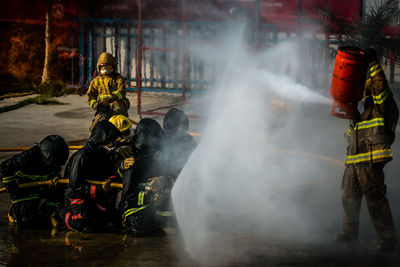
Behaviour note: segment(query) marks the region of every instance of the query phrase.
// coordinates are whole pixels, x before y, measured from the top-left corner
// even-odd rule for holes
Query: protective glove
[[[130,158],[126,158],[123,162],[122,165],[122,169],[125,170],[129,169],[132,165],[133,167],[133,165],[135,161],[134,157],[128,157]]]
[[[105,180],[102,184],[102,188],[104,193],[106,193],[111,190],[111,179],[109,179]]]
[[[168,197],[169,195],[169,191],[168,184],[165,178],[161,176],[157,177],[151,178],[148,180],[148,184],[145,188],[145,194],[150,195],[150,200],[151,204],[157,207],[160,207],[165,201]]]
[[[54,178],[50,180],[49,189],[52,189],[56,187],[58,183],[59,178],[57,177]]]
[[[127,158],[133,155],[133,150],[131,146],[125,145],[126,146],[122,146],[115,149],[116,157],[122,159]]]

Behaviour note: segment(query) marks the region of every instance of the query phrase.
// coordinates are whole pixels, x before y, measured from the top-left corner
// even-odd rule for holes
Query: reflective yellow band
[[[346,132],[346,133],[349,137],[353,131],[354,130],[350,127],[349,127]]]
[[[112,94],[114,94],[120,99],[122,99],[122,94],[118,91],[113,91]]]
[[[31,175],[25,174],[21,171],[17,171],[16,174],[18,176],[24,178],[29,178],[35,180],[42,180],[40,181],[50,180],[50,176],[55,176],[54,174],[52,175],[51,174],[47,175]]]
[[[14,175],[13,176],[3,177],[3,183],[8,183],[14,181],[16,179]]]
[[[375,127],[380,126],[384,126],[384,118],[373,118],[375,119],[360,122],[358,123],[357,124],[354,129],[355,131],[358,127],[358,130],[363,129]]]
[[[161,211],[157,210],[156,213],[157,215],[162,216],[168,217],[170,216],[174,216],[174,212],[172,211]]]
[[[379,69],[371,73],[370,76],[373,77],[377,75],[378,73],[382,72],[382,70],[380,67]]]
[[[369,71],[371,72],[378,68],[379,66],[379,64],[377,64],[373,65],[372,67],[370,67]]]
[[[363,162],[365,162],[378,159],[387,158],[392,158],[392,153],[391,149],[385,149],[383,150],[377,150],[370,152],[353,155],[348,155],[346,160],[346,164],[353,164]],[[372,155],[372,159],[371,157]]]
[[[106,95],[100,95],[99,98],[101,99],[106,98],[112,96],[108,94],[104,94]]]
[[[97,101],[94,99],[89,102],[89,106],[92,108]]]
[[[15,200],[10,203],[14,204],[20,202],[34,199],[38,199],[39,197],[39,195],[35,194],[36,195],[31,195],[27,197]]]
[[[376,104],[381,104],[385,101],[388,96],[389,96],[390,92],[389,88],[388,88],[385,90],[380,94],[376,96],[375,95],[371,95],[373,96],[373,102]]]
[[[139,206],[143,206],[144,200],[144,193],[145,193],[144,191],[140,191],[138,195],[138,204]]]
[[[146,206],[141,206],[143,207],[137,208],[128,209],[127,212],[126,210],[122,216],[123,221],[125,222],[127,217],[133,214],[134,213],[135,213],[146,208]]]
[[[103,78],[100,76],[99,79],[99,85],[105,84],[104,83]]]
[[[123,175],[123,174],[119,168],[118,167],[117,172],[122,179]]]
[[[397,124],[393,124],[392,128],[391,129],[395,134]]]

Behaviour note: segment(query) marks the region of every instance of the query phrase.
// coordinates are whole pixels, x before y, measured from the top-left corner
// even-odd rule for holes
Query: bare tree
[[[46,11],[46,15],[45,36],[45,55],[43,71],[42,76],[42,83],[50,79],[49,76],[49,62],[50,58],[51,32],[51,16],[52,4],[52,0],[45,0]]]
[[[379,57],[388,58],[393,55],[397,55],[397,64],[400,64],[400,39],[398,35],[388,35],[387,30],[392,26],[399,25],[400,13],[399,3],[398,0],[388,0],[384,1],[376,1],[375,4],[370,7],[369,10],[362,19],[355,35],[357,41],[361,47],[371,47],[375,49]]]

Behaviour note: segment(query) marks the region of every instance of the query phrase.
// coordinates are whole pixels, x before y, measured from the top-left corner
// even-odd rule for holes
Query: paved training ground
[[[163,237],[141,238],[126,237],[119,233],[53,233],[49,230],[17,230],[8,226],[7,217],[9,202],[7,193],[0,196],[0,265],[17,266],[65,266],[229,266],[400,266],[400,248],[394,254],[384,255],[373,252],[376,237],[364,205],[361,219],[360,242],[349,246],[335,243],[331,241],[333,234],[339,230],[341,218],[330,216],[332,212],[340,211],[340,175],[332,171],[339,166],[331,167],[328,163],[324,163],[331,172],[327,171],[324,183],[306,183],[302,189],[307,197],[307,192],[322,191],[326,187],[338,188],[334,194],[325,196],[325,203],[321,198],[320,217],[327,217],[329,222],[321,233],[321,242],[304,242],[291,240],[290,237],[283,239],[274,239],[228,233],[214,233],[211,239],[216,241],[206,251],[200,262],[195,260],[186,252],[180,235],[173,229],[167,229],[167,235]],[[70,144],[81,144],[89,135],[88,129],[94,112],[86,105],[86,96],[69,95],[57,99],[66,105],[42,106],[34,104],[12,111],[0,114],[0,147],[30,146],[50,134],[62,135]],[[396,161],[389,165],[386,170],[389,196],[397,228],[400,229],[400,184],[395,182],[400,178],[400,143],[398,138],[393,146]],[[328,112],[322,109],[322,112],[314,112],[303,120],[324,121],[330,135],[325,138],[341,138],[346,124],[343,120],[332,120]],[[176,103],[177,99],[173,97],[147,94],[145,104],[148,109]],[[327,147],[327,155],[342,161],[345,144],[341,147]],[[131,101],[130,118],[137,120],[134,94],[127,95]],[[191,131],[199,132],[201,122],[191,120]],[[0,105],[6,105],[21,99],[12,98],[0,101]],[[7,158],[13,153],[1,153],[0,160]],[[310,196],[304,199],[305,203],[316,201]],[[161,123],[163,117],[155,117]],[[323,107],[315,107],[320,111]],[[310,146],[305,142],[304,147]]]

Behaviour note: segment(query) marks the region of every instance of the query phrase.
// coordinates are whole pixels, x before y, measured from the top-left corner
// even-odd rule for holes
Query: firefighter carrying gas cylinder
[[[362,113],[356,112],[352,117],[349,127],[345,134],[348,144],[345,171],[342,184],[342,201],[344,212],[342,232],[334,236],[334,240],[340,242],[349,242],[357,238],[359,225],[359,218],[362,196],[364,195],[372,221],[379,238],[379,242],[376,249],[382,252],[392,251],[396,243],[396,234],[390,207],[386,195],[386,188],[383,169],[385,164],[392,160],[391,145],[395,138],[395,133],[398,117],[398,109],[388,85],[385,75],[374,50],[368,49],[364,51],[367,59],[368,72],[362,99],[363,109]]]
[[[97,71],[99,75],[93,79],[86,94],[89,106],[96,111],[95,116],[89,129],[91,131],[96,123],[103,120],[107,120],[114,115],[120,114],[128,117],[128,111],[130,104],[129,100],[126,97],[126,90],[125,79],[120,75],[122,74],[116,72],[117,66],[115,58],[109,53],[103,52],[100,56],[97,63]]]

